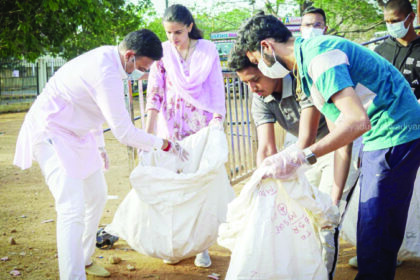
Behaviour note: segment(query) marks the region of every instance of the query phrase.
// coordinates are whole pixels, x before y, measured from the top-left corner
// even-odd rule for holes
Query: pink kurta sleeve
[[[162,139],[153,135],[147,133],[143,130],[136,128],[132,123],[128,113],[125,107],[121,78],[117,76],[113,77],[105,77],[104,80],[98,82],[97,86],[95,88],[95,96],[96,102],[100,109],[114,136],[122,143],[134,147],[146,150],[161,148],[163,141]]]
[[[148,81],[147,92],[147,96],[146,111],[150,109],[155,109],[160,112],[160,110],[164,96],[165,84],[165,70],[162,61],[157,61],[153,63],[153,64],[150,70]]]

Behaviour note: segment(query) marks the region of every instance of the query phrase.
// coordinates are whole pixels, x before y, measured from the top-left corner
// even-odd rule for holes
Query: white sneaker
[[[353,267],[356,268],[358,268],[358,264],[357,257],[356,255],[355,257],[353,257],[349,260],[348,264]],[[404,262],[402,261],[397,259],[396,267],[402,266],[400,265]]]
[[[169,260],[165,259],[163,259],[163,263],[171,265],[174,265],[180,262],[180,260],[174,261]]]
[[[349,265],[355,268],[358,268],[358,265],[357,256],[350,258],[348,262]]]
[[[199,267],[203,267],[205,268],[210,267],[212,263],[210,257],[208,253],[208,250],[206,250],[201,253],[197,254],[194,262],[195,266]]]

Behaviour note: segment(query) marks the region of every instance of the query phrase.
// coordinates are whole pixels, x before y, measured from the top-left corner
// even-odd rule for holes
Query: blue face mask
[[[144,74],[145,73],[135,68],[132,72],[133,73],[127,73],[126,68],[127,61],[126,63],[125,61],[125,70],[127,74],[127,80],[139,80]],[[134,57],[131,61],[131,62],[135,63],[135,59]]]
[[[393,23],[386,23],[387,29],[390,36],[394,38],[401,38],[405,37],[408,31],[409,27],[408,25],[407,29],[404,24],[405,24],[405,22],[408,18],[410,14],[404,19],[405,20],[399,22]]]

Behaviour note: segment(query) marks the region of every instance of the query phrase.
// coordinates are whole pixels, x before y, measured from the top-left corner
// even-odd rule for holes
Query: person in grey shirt
[[[242,81],[248,85],[253,94],[251,111],[254,122],[257,128],[258,145],[257,152],[257,165],[259,166],[265,158],[277,153],[277,149],[274,128],[276,122],[289,133],[297,137],[297,141],[303,143],[302,147],[307,147],[323,137],[329,133],[327,120],[322,116],[317,119],[310,119],[311,122],[316,121],[320,123],[317,131],[310,130],[306,117],[310,110],[316,110],[310,97],[297,94],[295,79],[292,73],[281,79],[272,79],[263,75],[256,65],[250,62],[246,55],[236,45],[230,53],[228,63],[230,68],[234,70]],[[357,181],[358,175],[356,156],[352,161],[351,145],[340,149],[335,152],[320,157],[305,174],[309,182],[317,187],[323,192],[329,194],[334,204],[338,205],[343,214],[348,195]],[[322,255],[331,279],[334,272],[338,254],[338,229],[325,228],[321,230],[320,237],[322,244]]]
[[[263,76],[259,77],[260,82],[256,82],[248,81],[254,86],[253,93],[252,106],[251,111],[254,122],[257,128],[263,125],[277,123],[288,132],[297,137],[299,133],[299,122],[301,110],[314,106],[310,97],[303,96],[301,100],[297,101],[296,90],[296,85],[295,78],[290,74],[282,79],[273,79]],[[237,72],[242,81],[247,81],[247,75],[252,76],[262,74],[257,67],[251,64],[251,68]],[[324,117],[322,116],[319,123],[319,128],[316,135],[316,139],[321,138],[329,132],[327,124]],[[264,80],[273,80],[272,86],[265,88],[268,83],[265,83]]]

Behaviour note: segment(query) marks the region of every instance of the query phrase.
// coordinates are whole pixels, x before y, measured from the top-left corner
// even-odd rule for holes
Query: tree
[[[203,31],[206,38],[209,38],[211,33],[216,32],[231,31],[235,31],[238,29],[245,19],[249,18],[252,15],[250,10],[240,9],[235,9],[230,11],[225,12],[221,12],[215,15],[210,14],[206,12],[199,13],[195,17],[196,22],[198,27]]]
[[[159,38],[162,42],[166,41],[167,39],[165,31],[163,25],[162,21],[162,17],[157,17],[155,11],[151,11],[153,12],[149,12],[148,17],[153,19],[148,21],[148,23],[145,28],[149,29],[155,33]]]
[[[60,54],[66,58],[71,58],[91,48],[104,44],[115,44],[115,36],[123,36],[130,31],[137,29],[142,23],[142,13],[151,6],[150,0],[139,0],[138,5],[130,4],[125,5],[125,0],[37,0],[31,1],[19,0],[15,1],[9,0],[1,1],[0,12],[0,54],[1,58],[24,58],[31,61],[44,54]]]
[[[370,0],[360,0],[348,1],[344,4],[340,2],[332,0],[312,0],[314,6],[322,8],[325,10],[329,27],[329,34],[343,36],[350,39],[358,41],[365,41],[372,37],[374,32],[382,28],[381,26],[383,22],[383,13],[378,3]]]
[[[284,0],[277,0],[273,1],[269,0],[265,0],[264,2],[264,6],[267,13],[270,14],[277,16],[284,16],[288,15],[291,16],[300,15],[301,13],[296,10],[296,7],[299,7],[299,3],[301,8],[299,9],[303,9],[308,5],[304,3],[309,1]],[[291,14],[290,11],[294,11]]]
[[[361,42],[368,40],[373,36],[375,32],[385,30],[385,27],[383,19],[383,8],[387,0],[359,0],[347,1],[325,0],[304,0],[306,1],[300,0],[301,7],[303,3],[322,8],[325,10],[329,27],[328,34],[343,36],[349,39]],[[410,1],[415,9],[417,1],[415,0],[410,0]]]
[[[233,31],[237,30],[243,21],[247,18],[251,16],[251,12],[248,10],[240,9],[236,9],[229,11],[225,12],[221,12],[215,15],[210,14],[209,12],[204,10],[200,10],[196,8],[190,8],[193,15],[198,28],[203,31],[205,39],[209,39],[211,33],[216,32],[229,31]],[[162,17],[156,17],[150,21],[146,27],[156,33],[161,40],[162,41],[166,41],[167,39],[165,31],[163,27],[162,21]],[[155,16],[155,13],[149,13],[149,16]]]
[[[343,36],[353,40],[363,41],[371,38],[374,32],[383,28],[383,13],[381,8],[384,4],[384,0],[356,0],[348,1],[326,0],[274,0],[276,1],[265,0],[265,7],[268,12],[280,16],[284,16],[288,15],[295,16],[301,16],[303,11],[309,6],[313,6],[324,9],[326,13],[327,21],[329,27],[328,34]],[[292,11],[285,14],[286,9],[291,7],[295,7]]]

